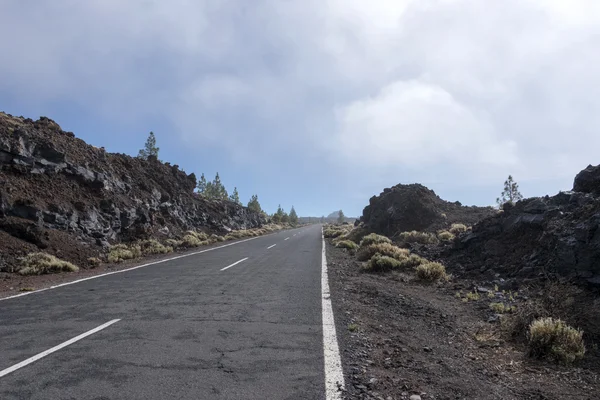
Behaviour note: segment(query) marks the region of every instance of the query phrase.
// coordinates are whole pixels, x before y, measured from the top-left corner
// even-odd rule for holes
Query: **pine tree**
[[[146,142],[144,148],[139,151],[138,158],[147,159],[151,156],[155,156],[158,160],[158,154],[160,149],[156,146],[156,140],[155,136],[153,132],[150,132]]]
[[[262,209],[258,200],[258,196],[257,195],[253,195],[247,205],[248,209],[252,212],[258,213],[262,213]]]
[[[338,213],[338,217],[337,222],[341,224],[345,221],[345,216],[342,210],[339,210]]]
[[[277,211],[272,217],[272,219],[274,223],[283,223],[283,217],[285,213],[284,212],[280,205],[279,204]]]
[[[207,183],[203,172],[201,176],[201,177],[197,184],[198,192],[199,193],[203,195],[206,195],[207,187]]]
[[[228,199],[228,194],[224,186],[221,182],[220,177],[218,171],[215,178],[212,182],[208,182],[206,185],[206,197],[217,199],[224,199],[222,200]]]
[[[285,212],[284,211],[281,217],[281,222],[286,224],[290,222],[289,215]]]
[[[235,203],[241,205],[241,203],[237,189],[237,187],[234,187],[234,190],[230,197],[230,200]]]
[[[519,191],[518,182],[514,181],[512,176],[510,174],[508,178],[504,183],[504,189],[501,194],[501,195],[496,201],[500,209],[506,203],[510,203],[514,204],[518,201],[523,199],[522,195]]]
[[[294,226],[298,224],[298,216],[293,206],[292,207],[289,214],[289,222]]]

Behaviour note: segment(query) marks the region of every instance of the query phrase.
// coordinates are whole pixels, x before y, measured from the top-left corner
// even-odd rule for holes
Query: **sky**
[[[348,216],[359,216],[371,197],[396,184],[422,183],[445,199],[469,205],[492,205],[500,194],[505,178],[512,173],[525,197],[552,195],[572,188],[574,175],[589,164],[599,164],[600,132],[600,2],[591,0],[326,0],[3,0],[0,6],[0,35],[3,39],[0,69],[0,110],[35,119],[45,115],[89,143],[116,152],[136,155],[151,130],[156,134],[161,159],[212,180],[217,171],[230,193],[236,186],[244,203],[256,192],[265,211],[274,212],[279,204],[288,211],[293,205],[300,216],[321,216],[341,208]]]

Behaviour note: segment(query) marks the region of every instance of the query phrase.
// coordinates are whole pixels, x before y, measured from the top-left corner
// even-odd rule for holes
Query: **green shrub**
[[[46,253],[37,252],[29,254],[21,260],[18,273],[22,275],[36,275],[66,272],[76,272],[80,269],[73,264]]]
[[[529,328],[529,356],[537,358],[546,358],[561,363],[570,364],[583,357],[585,353],[585,348],[583,340],[583,332],[574,328],[569,326],[559,319],[547,318],[542,318],[534,320]]]
[[[200,246],[202,242],[197,236],[191,234],[187,234],[183,237],[182,242],[182,247],[191,248]]]
[[[145,240],[139,243],[143,254],[144,255],[165,254],[174,252],[174,248],[170,246],[165,246],[156,240],[151,239],[149,240]]]
[[[508,313],[513,311],[515,307],[508,306],[501,302],[491,302],[489,306],[495,313],[500,314]]]
[[[429,262],[419,265],[416,269],[416,273],[418,278],[425,281],[429,281],[433,282],[442,279],[446,280],[448,278],[445,269],[444,265],[436,262]]]
[[[439,231],[437,237],[438,235],[438,239],[442,241],[450,241],[454,240],[455,236],[454,234],[448,231]]]
[[[365,236],[364,236],[360,243],[360,247],[365,247],[373,244],[377,244],[386,243],[390,244],[392,243],[390,239],[384,236],[373,233],[370,234]]]
[[[410,254],[409,250],[400,248],[389,243],[380,243],[376,244],[372,244],[365,247],[361,247],[357,256],[360,261],[365,261],[371,259],[374,255],[378,253],[382,255],[388,256],[399,260],[407,258]]]
[[[433,244],[438,243],[438,239],[434,234],[426,232],[410,231],[412,232],[402,232],[399,236],[401,240],[407,243]]]
[[[344,241],[337,242],[335,246],[335,247],[339,248],[343,248],[351,250],[355,250],[359,248],[358,244],[355,243],[349,240],[342,240]]]
[[[125,260],[140,258],[142,254],[140,245],[134,245],[118,244],[111,247],[109,251],[108,260],[110,263],[114,263],[121,262]]]
[[[177,249],[183,246],[183,240],[171,239],[167,239],[165,242],[167,246],[174,248],[172,249]]]
[[[401,264],[397,259],[379,254],[376,254],[371,258],[369,262],[364,268],[371,271],[384,271],[399,268]]]
[[[345,231],[343,230],[336,229],[330,228],[326,228],[323,233],[325,238],[335,238],[345,233]]]
[[[198,240],[203,241],[208,239],[208,235],[206,233],[202,232],[198,232],[190,230],[185,233],[185,235],[190,235],[196,237]]]
[[[415,254],[411,254],[410,256],[399,259],[401,263],[400,267],[408,269],[409,268],[415,268],[422,264],[428,263],[429,261]]]
[[[449,230],[451,234],[457,235],[464,232],[468,229],[466,225],[458,223],[454,223],[456,224],[452,224],[450,230]]]

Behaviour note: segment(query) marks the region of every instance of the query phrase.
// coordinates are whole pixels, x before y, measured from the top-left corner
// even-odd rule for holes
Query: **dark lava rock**
[[[575,176],[574,182],[573,191],[577,192],[590,193],[600,195],[600,165],[596,166],[590,165]]]
[[[364,210],[359,222],[364,224],[367,230],[391,237],[402,232],[415,230],[420,231],[435,231],[439,229],[446,228],[453,223],[460,223],[471,225],[496,213],[492,207],[469,207],[463,206],[458,202],[448,202],[441,199],[431,190],[419,184],[404,185],[400,184],[391,188],[387,188],[378,196],[374,196],[370,199],[369,204]]]
[[[208,232],[223,233],[233,230],[260,227],[264,222],[263,216],[250,212],[247,208],[225,200],[209,200],[194,193],[196,178],[194,174],[187,174],[176,166],[167,165],[154,158],[146,160],[125,155],[107,153],[104,149],[89,145],[67,132],[62,131],[57,123],[43,116],[37,121],[12,116],[0,112],[0,230],[15,238],[46,248],[47,237],[55,238],[56,252],[66,252],[67,242],[99,247],[122,240],[134,240],[155,236],[159,231],[177,235],[189,229],[196,229]],[[0,253],[6,251],[0,241]],[[24,254],[13,254],[14,259]],[[48,236],[48,232],[58,233]],[[3,254],[9,259],[11,254]]]
[[[460,237],[451,249],[444,254],[446,261],[451,270],[453,264],[460,264],[467,275],[499,274],[505,277],[524,279],[535,279],[556,276],[587,284],[598,285],[600,278],[600,167],[590,167],[577,174],[573,192],[563,192],[551,197],[524,199],[509,207],[505,207],[503,211],[474,225],[471,234]],[[482,271],[481,265],[489,267]]]

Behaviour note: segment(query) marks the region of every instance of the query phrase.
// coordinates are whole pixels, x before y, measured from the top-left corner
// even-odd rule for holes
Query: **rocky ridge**
[[[0,270],[16,258],[38,248],[72,260],[85,267],[87,258],[112,243],[154,237],[167,238],[189,229],[223,233],[233,230],[260,227],[264,222],[261,216],[233,202],[209,200],[194,194],[196,179],[195,174],[187,174],[176,165],[161,162],[155,158],[144,160],[121,154],[112,154],[76,138],[73,133],[64,131],[51,119],[43,117],[36,121],[0,113]]]

